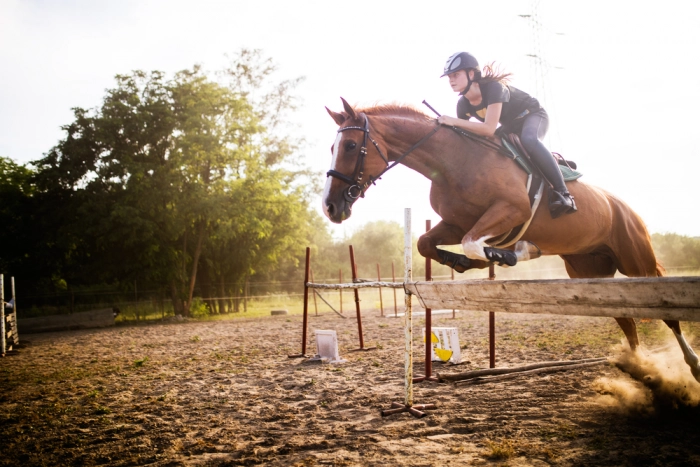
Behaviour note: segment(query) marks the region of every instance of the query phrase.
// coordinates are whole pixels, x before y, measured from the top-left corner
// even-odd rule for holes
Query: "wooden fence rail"
[[[472,280],[443,282],[412,282],[405,285],[406,291],[417,297],[424,307],[433,308],[519,313],[559,314],[572,315],[663,319],[686,321],[700,321],[700,277],[657,277],[652,278],[596,279],[519,280],[489,281]]]

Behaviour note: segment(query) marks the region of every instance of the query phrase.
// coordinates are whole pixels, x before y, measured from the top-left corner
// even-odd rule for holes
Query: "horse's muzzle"
[[[345,200],[342,196],[337,202],[332,201],[328,200],[324,200],[324,211],[329,220],[334,223],[339,224],[351,217],[352,210],[351,212],[352,205]]]

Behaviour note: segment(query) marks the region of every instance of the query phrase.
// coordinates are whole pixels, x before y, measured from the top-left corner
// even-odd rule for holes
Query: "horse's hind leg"
[[[454,245],[460,243],[464,233],[460,228],[441,221],[429,231],[419,237],[417,244],[418,251],[422,256],[436,261],[441,264],[445,264],[451,267],[460,273],[464,272],[469,269],[488,267],[489,263],[485,261],[470,259],[463,255],[436,248],[439,245]]]
[[[675,320],[664,320],[664,322],[673,332],[682,350],[686,364],[690,367],[691,372],[697,381],[700,382],[700,360],[686,340],[684,335],[682,334],[679,321]]]
[[[611,257],[605,254],[597,254],[596,253],[581,255],[563,255],[567,272],[571,278],[609,278],[613,277],[616,271],[616,267],[615,263]],[[618,324],[623,331],[633,352],[639,345],[639,340],[636,328],[636,324],[633,318],[615,318]]]
[[[625,230],[617,233],[614,244],[617,251],[618,265],[620,272],[630,277],[659,277],[664,275],[664,270],[657,262],[647,231],[643,223],[634,212],[626,214],[627,221]],[[692,374],[700,383],[700,360],[687,341],[682,333],[679,321],[675,320],[664,320],[665,324],[671,329],[683,353],[685,361],[690,368]]]

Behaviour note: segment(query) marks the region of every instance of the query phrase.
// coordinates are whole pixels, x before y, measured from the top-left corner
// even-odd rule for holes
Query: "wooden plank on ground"
[[[472,280],[436,282],[415,282],[406,284],[405,289],[416,296],[424,307],[496,312],[529,313],[667,319],[686,321],[700,321],[700,277],[663,277],[659,278],[590,279],[577,279],[498,281]]]
[[[32,318],[22,318],[18,320],[18,327],[22,328],[24,333],[46,332],[67,330],[97,328],[110,326],[114,325],[114,313],[112,308],[101,309],[64,315],[56,315]]]

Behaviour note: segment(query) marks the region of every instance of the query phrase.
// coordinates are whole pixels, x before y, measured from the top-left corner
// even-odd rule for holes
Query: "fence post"
[[[318,310],[317,303],[316,292],[314,289],[313,297],[315,312],[315,316],[318,316]],[[314,283],[315,283],[313,271],[314,270],[310,269],[310,274],[311,282]]]
[[[378,287],[379,292],[380,304],[380,316],[382,317],[384,316],[383,311],[383,304],[382,291],[381,287]],[[381,282],[381,276],[379,263],[376,264],[377,270],[378,283],[379,282]]]
[[[393,288],[394,305],[395,313],[395,318],[398,317],[397,299],[396,292],[396,288]],[[395,272],[394,261],[392,259],[392,282],[396,283]]]
[[[340,301],[339,308],[341,315],[343,312],[343,304],[342,293],[342,289],[343,288],[339,289],[339,299]],[[342,270],[343,269],[339,268],[339,284],[342,284]]]
[[[244,288],[244,313],[247,313],[248,298],[249,292],[249,281],[248,276],[246,276]]]
[[[1,307],[0,314],[0,322],[1,320],[0,329],[1,336],[0,341],[1,341],[0,348],[0,356],[4,357],[6,353],[6,327],[5,312],[4,289],[4,275],[0,273],[0,303]]]
[[[11,288],[13,308],[12,330],[13,332],[13,342],[15,346],[19,345],[19,337],[17,321],[17,301],[15,293],[15,279],[13,276],[11,279]]]
[[[306,257],[304,283],[303,317],[302,342],[301,354],[290,355],[287,357],[292,358],[307,358],[306,351],[307,330],[308,324],[308,295],[309,287],[308,287],[310,268],[310,247],[306,247]]]
[[[454,281],[454,269],[451,269],[451,280]],[[452,318],[454,319],[456,318],[455,313],[455,309],[452,309]]]
[[[489,362],[490,368],[495,368],[495,312],[489,312]],[[495,272],[494,264],[492,262],[489,266],[489,280],[495,280],[496,277]]]

